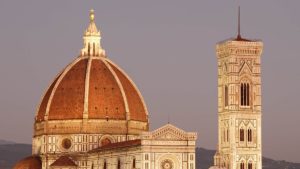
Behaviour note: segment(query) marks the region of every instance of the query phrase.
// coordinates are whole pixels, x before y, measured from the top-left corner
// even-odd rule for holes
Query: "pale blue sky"
[[[105,1],[82,1],[78,0],[48,1],[28,0],[24,1],[8,0],[0,0],[0,79],[0,139],[6,139],[20,142],[31,143],[33,121],[36,108],[44,91],[57,73],[77,56],[82,46],[82,34],[88,23],[88,13],[91,8],[95,9],[97,26],[102,30],[102,43],[109,57],[129,74],[138,86],[144,97],[150,113],[152,130],[166,123],[170,113],[171,123],[186,130],[198,132],[198,146],[212,149],[216,147],[217,137],[217,64],[215,53],[215,44],[219,41],[236,36],[237,24],[237,11],[238,1],[234,0],[161,0],[141,1],[133,0],[119,1],[115,0]],[[242,35],[247,38],[262,39],[264,43],[264,52],[262,57],[263,87],[263,154],[271,158],[300,162],[299,154],[300,140],[298,125],[300,117],[299,104],[300,69],[298,65],[300,61],[299,51],[300,29],[300,0],[240,0],[242,15]]]

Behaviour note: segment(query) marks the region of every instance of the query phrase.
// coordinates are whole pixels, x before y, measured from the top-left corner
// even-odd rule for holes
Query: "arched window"
[[[119,158],[118,162],[117,169],[121,169],[121,162]]]
[[[252,142],[252,130],[250,129],[248,129],[248,142]]]
[[[241,105],[243,106],[244,104],[244,85],[242,82],[240,92]]]
[[[250,161],[248,164],[248,169],[252,169],[252,163]]]
[[[249,93],[249,83],[247,83],[246,94],[246,106],[249,106],[250,105],[250,101],[248,100],[250,100]]]
[[[241,164],[240,162],[240,169],[245,169],[245,166],[243,161]]]
[[[244,141],[244,129],[240,129],[240,141]]]
[[[247,99],[246,95],[247,97],[247,90],[245,82],[243,85],[243,88],[244,92],[243,90],[244,95],[243,98],[243,102],[244,104],[242,105],[246,106]]]
[[[107,163],[108,162],[104,161],[103,169],[107,169]]]
[[[230,105],[229,104],[228,95],[228,87],[229,86],[225,85],[225,97],[224,95],[225,99],[224,97],[225,105],[226,106]]]
[[[101,146],[105,146],[106,145],[111,144],[111,140],[109,138],[105,138],[101,140]]]
[[[241,103],[241,106],[250,106],[250,87],[249,83],[241,83],[241,87],[240,92],[241,96],[240,94]]]
[[[136,159],[134,157],[132,167],[134,169],[136,168]]]

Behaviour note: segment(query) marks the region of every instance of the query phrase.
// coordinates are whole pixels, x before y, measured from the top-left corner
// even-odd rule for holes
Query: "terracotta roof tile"
[[[122,83],[127,99],[129,107],[130,117],[131,120],[134,120],[147,122],[148,120],[146,112],[146,108],[143,104],[143,102],[142,98],[140,98],[138,91],[139,90],[136,90],[134,86],[130,81],[118,68],[111,64],[110,64],[113,69]]]
[[[132,140],[120,142],[108,144],[92,150],[89,152],[98,152],[106,150],[115,149],[123,148],[128,147],[140,146],[141,144],[141,140],[139,139],[134,139],[136,140]]]
[[[107,118],[112,119],[121,119],[126,120],[126,113],[124,100],[122,95],[121,90],[113,74],[101,59],[93,59],[90,71],[89,94],[89,105],[88,103],[89,111],[89,118],[96,119],[102,118],[103,119]]]
[[[23,159],[16,163],[13,169],[42,169],[42,164],[41,160],[39,156],[30,156],[28,157],[27,157]]]
[[[44,118],[45,115],[48,102],[49,99],[55,84],[56,84],[57,81],[61,74],[57,77],[56,78],[50,86],[44,96],[40,105],[36,119],[37,121],[41,121],[45,119]]]
[[[78,119],[83,117],[84,98],[85,86],[85,79],[87,64],[87,59],[85,59],[77,62],[65,75],[60,82],[55,91],[50,107],[49,114],[49,119],[51,120],[68,119]]]
[[[102,57],[90,57],[79,57],[66,67],[58,77],[53,81],[42,100],[36,116],[36,123],[42,123],[47,118],[49,121],[54,120],[79,120],[85,117],[88,119],[122,120],[122,122],[129,120],[140,122],[141,126],[148,126],[148,114],[146,106],[142,96],[134,83],[124,71],[111,61],[109,59]],[[148,127],[141,127],[137,130],[129,124],[130,129],[125,126],[119,131],[122,135],[125,131],[136,132],[149,131]],[[82,115],[87,112],[86,116]],[[39,127],[35,129],[37,131]],[[53,131],[49,129],[48,131]]]
[[[50,165],[51,166],[77,166],[75,163],[70,157],[66,156],[60,156],[57,160]]]

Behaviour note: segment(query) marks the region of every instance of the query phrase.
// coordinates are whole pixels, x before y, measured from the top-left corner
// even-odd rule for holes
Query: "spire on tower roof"
[[[242,38],[241,33],[241,26],[240,11],[240,5],[238,8],[238,34],[236,39],[234,40],[239,41],[252,41],[247,39]]]
[[[240,29],[240,5],[238,8],[238,32],[237,39],[243,39],[241,38]]]

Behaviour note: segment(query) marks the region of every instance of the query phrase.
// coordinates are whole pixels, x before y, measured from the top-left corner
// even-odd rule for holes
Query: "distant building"
[[[239,32],[237,38],[227,40],[217,43],[216,50],[218,61],[218,146],[217,151],[214,157],[214,168],[241,169],[262,169],[262,143],[261,122],[261,56],[263,49],[263,43],[258,40],[249,40],[241,37],[239,28]]]
[[[101,35],[96,26],[94,19],[94,11],[92,10],[90,14],[90,23],[83,36],[84,46],[79,56],[64,69],[57,76],[51,84],[44,95],[36,113],[34,127],[34,134],[32,144],[32,156],[22,160],[15,165],[14,169],[134,169],[195,169],[195,147],[197,134],[193,132],[186,132],[170,124],[168,124],[154,131],[149,131],[149,125],[148,112],[144,101],[139,91],[133,82],[123,70],[109,59],[107,57],[100,43]]]

